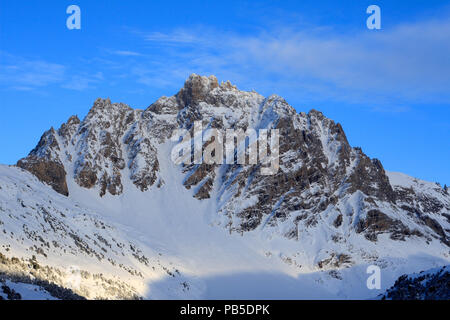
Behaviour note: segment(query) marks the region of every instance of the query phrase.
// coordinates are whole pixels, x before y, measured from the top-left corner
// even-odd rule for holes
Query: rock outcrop
[[[386,293],[381,296],[381,299],[386,300],[450,300],[450,266],[437,268],[410,275],[404,275],[399,278],[391,288],[386,291]]]

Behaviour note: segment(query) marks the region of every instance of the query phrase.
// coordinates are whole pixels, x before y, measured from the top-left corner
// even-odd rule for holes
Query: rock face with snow
[[[64,195],[68,196],[68,190],[66,180],[66,172],[62,163],[55,151],[59,151],[60,149],[55,137],[56,133],[53,128],[46,132],[45,132],[35,149],[32,150],[27,158],[18,161],[17,166],[25,169],[31,172],[42,181],[50,185],[56,191]]]
[[[242,92],[228,82],[219,84],[215,76],[205,77],[192,74],[175,96],[161,98],[144,110],[133,109],[123,103],[113,103],[108,99],[98,99],[82,122],[74,115],[57,130],[52,128],[43,135],[38,145],[26,158],[19,160],[17,166],[30,172],[70,202],[74,195],[85,191],[96,198],[121,199],[129,194],[149,196],[175,188],[179,194],[188,192],[201,212],[208,212],[211,224],[232,234],[264,234],[271,239],[276,238],[287,240],[302,248],[281,257],[284,262],[293,265],[326,270],[347,267],[366,261],[374,261],[389,253],[378,250],[378,243],[401,252],[409,240],[426,252],[429,247],[441,259],[448,259],[450,223],[450,195],[438,185],[422,181],[397,173],[386,172],[378,159],[371,159],[358,148],[350,147],[342,126],[315,110],[299,113],[282,98],[275,95],[266,98],[255,92]],[[185,129],[192,133],[195,121],[200,121],[204,130],[208,128],[243,130],[278,129],[280,138],[279,153],[279,170],[273,175],[260,174],[261,164],[189,164],[176,166],[177,173],[184,178],[176,183],[166,169],[171,160],[169,150],[175,143],[170,139],[176,129]],[[37,207],[36,219],[43,219],[56,233],[63,232],[69,246],[73,241],[103,260],[108,256],[95,250],[95,243],[102,240],[86,239],[84,234],[77,241],[69,217],[60,218],[60,208],[45,208],[42,204]],[[98,235],[112,246],[115,241],[103,234]],[[133,252],[117,251],[133,258]],[[173,202],[183,201],[174,197]],[[204,141],[204,149],[210,141]]]
[[[381,297],[384,301],[385,299],[394,300],[450,300],[450,266],[443,266],[445,267],[436,268],[410,275],[402,275],[389,290]]]
[[[353,229],[375,242],[378,234],[389,233],[393,240],[404,240],[409,237],[437,238],[448,245],[448,215],[450,211],[450,198],[437,186],[428,189],[423,193],[413,187],[393,186],[379,160],[369,158],[358,148],[350,147],[341,125],[327,118],[320,112],[312,110],[308,113],[298,113],[283,99],[277,96],[263,97],[256,93],[240,91],[228,82],[219,84],[216,78],[192,75],[177,94],[169,98],[163,97],[144,111],[134,110],[126,105],[98,99],[83,121],[73,116],[56,131],[52,129],[45,133],[38,145],[28,157],[19,161],[17,165],[28,170],[62,194],[68,195],[66,179],[73,179],[83,188],[96,188],[102,197],[106,194],[119,195],[123,192],[123,179],[130,179],[139,190],[145,191],[154,185],[161,186],[165,180],[159,174],[158,144],[167,142],[176,128],[192,129],[195,121],[202,121],[204,128],[211,127],[219,129],[279,129],[281,137],[279,155],[280,170],[274,175],[262,176],[255,165],[213,165],[201,164],[185,166],[182,170],[186,173],[185,188],[196,188],[195,197],[201,200],[210,198],[213,186],[220,190],[217,199],[220,222],[232,231],[244,232],[264,226],[278,229],[285,237],[298,238],[301,230],[315,225],[325,219],[336,228],[336,235],[341,230]],[[407,216],[408,224],[400,219],[399,212]]]

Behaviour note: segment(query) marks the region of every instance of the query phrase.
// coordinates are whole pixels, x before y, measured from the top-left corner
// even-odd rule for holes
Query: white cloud
[[[190,73],[213,74],[224,80],[230,80],[244,88],[257,90],[265,94],[275,93],[294,96],[299,101],[338,101],[369,104],[373,107],[394,104],[400,109],[415,103],[449,103],[450,96],[450,18],[397,25],[377,31],[370,31],[364,28],[347,34],[339,33],[328,27],[305,27],[300,30],[278,25],[269,30],[251,34],[228,33],[208,28],[176,29],[170,32],[154,32],[130,31],[144,40],[131,49],[123,50],[106,50],[109,55],[108,60],[94,56],[88,61],[69,66],[44,61],[19,58],[0,52],[0,85],[15,90],[31,90],[54,84],[71,90],[83,90],[95,87],[103,78],[102,72],[106,72],[109,83],[117,84],[126,79],[133,83],[149,87],[175,89]],[[119,55],[122,59],[109,59]]]
[[[211,73],[235,76],[249,85],[269,87],[275,83],[282,83],[287,87],[298,90],[305,95],[342,100],[350,102],[385,101],[397,100],[405,103],[418,102],[448,102],[450,98],[450,25],[450,18],[399,25],[393,28],[376,31],[362,30],[346,35],[334,33],[328,29],[295,30],[284,28],[249,36],[234,34],[225,34],[218,31],[176,30],[171,33],[151,33],[143,36],[145,40],[167,49],[165,69],[173,66],[197,72],[205,71]],[[162,70],[155,69],[156,74]]]
[[[4,52],[0,52],[0,57],[2,62],[0,65],[0,84],[19,90],[30,90],[34,88],[41,87],[60,82],[64,77],[66,69],[63,65],[48,62],[40,60],[27,60],[13,56]]]
[[[210,43],[210,39],[193,32],[190,30],[177,29],[169,33],[155,32],[151,32],[144,35],[144,39],[147,41],[160,42],[168,44],[197,44],[195,45],[201,44]]]
[[[122,56],[141,56],[141,54],[137,52],[124,50],[116,50],[118,51],[114,51],[113,54],[114,54]]]
[[[27,59],[9,54],[5,52],[0,52],[0,86],[9,90],[22,91],[31,91],[54,85],[67,89],[81,91],[89,88],[93,88],[93,85],[103,80],[103,72],[89,72],[77,70],[75,71],[63,65],[49,62],[41,60]]]
[[[72,76],[69,80],[64,82],[61,86],[64,88],[73,90],[82,91],[86,89],[91,89],[96,87],[92,86],[98,83],[102,80],[103,80],[103,75],[101,72],[97,72],[97,73],[93,75],[85,74],[77,74]]]

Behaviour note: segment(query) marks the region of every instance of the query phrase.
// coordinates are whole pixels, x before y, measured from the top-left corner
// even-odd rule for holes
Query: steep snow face
[[[254,92],[242,92],[228,82],[219,84],[216,78],[191,75],[177,95],[159,99],[145,110],[135,110],[124,104],[98,99],[83,121],[73,116],[57,130],[48,130],[28,157],[19,161],[18,166],[29,171],[60,194],[53,192],[49,199],[55,197],[65,204],[49,214],[59,216],[59,211],[79,212],[80,207],[113,228],[122,242],[130,241],[133,248],[139,245],[146,257],[169,257],[180,273],[172,282],[156,281],[157,276],[145,266],[136,267],[133,251],[124,252],[115,249],[120,257],[111,257],[99,248],[90,253],[99,260],[130,258],[118,265],[131,266],[145,276],[129,291],[147,297],[220,297],[216,290],[232,280],[227,276],[253,274],[255,282],[271,271],[276,274],[269,281],[287,283],[294,277],[304,287],[311,288],[316,281],[333,282],[332,289],[319,288],[314,294],[325,297],[373,297],[365,286],[365,265],[374,263],[382,265],[392,282],[400,272],[415,272],[414,266],[433,267],[448,261],[450,196],[435,185],[385,172],[380,161],[368,158],[360,149],[351,147],[341,126],[315,110],[298,113],[282,98],[275,95],[265,98]],[[280,133],[279,161],[280,169],[274,175],[260,175],[260,165],[220,164],[175,165],[169,156],[175,144],[170,138],[176,129],[183,128],[193,133],[194,121],[201,121],[203,129],[278,129]],[[81,232],[73,232],[92,248],[102,241],[91,237],[97,233],[89,218],[84,226],[77,218],[64,223]],[[31,177],[15,168],[4,168],[2,175],[10,178],[9,185],[20,184]],[[15,215],[23,211],[11,193],[3,201]],[[294,287],[290,297],[308,297]],[[36,203],[45,203],[48,199],[37,193]],[[37,220],[43,214],[38,207],[33,206]],[[67,245],[76,246],[76,240],[68,236]],[[353,284],[345,289],[343,278]],[[99,233],[112,246],[112,239]],[[168,260],[159,260],[166,269]],[[22,228],[20,218],[14,228]],[[358,274],[358,280],[351,276],[351,272]],[[251,292],[266,292],[260,288]],[[32,190],[43,188],[36,185]]]

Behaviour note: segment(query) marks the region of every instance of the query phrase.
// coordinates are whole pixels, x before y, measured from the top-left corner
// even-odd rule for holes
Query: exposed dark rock
[[[434,270],[422,271],[421,273],[412,275],[404,275],[398,278],[393,286],[389,289],[381,297],[384,301],[385,299],[396,300],[450,300],[450,277],[449,266]]]
[[[373,241],[377,241],[377,235],[382,233],[391,232],[391,239],[396,240],[405,240],[405,237],[414,236],[423,236],[418,230],[411,230],[404,225],[400,220],[394,219],[391,218],[382,212],[378,210],[371,210],[368,211],[365,219],[361,219],[358,223],[356,229],[357,233],[363,233],[368,240]]]
[[[203,101],[211,104],[215,104],[216,102],[209,93],[212,90],[220,86],[219,85],[217,79],[213,76],[209,77],[207,82],[203,81],[202,77],[195,75],[191,75],[186,82],[184,86],[176,96],[180,103],[180,104],[185,106],[188,105],[196,104]]]
[[[335,220],[334,223],[333,223],[336,228],[337,228],[342,225],[343,217],[342,213],[341,215],[340,213]]]
[[[96,183],[98,179],[95,171],[91,168],[89,164],[85,164],[81,169],[76,176],[76,180],[78,184],[82,187],[89,189],[93,187]]]
[[[379,199],[388,201],[395,202],[396,197],[388,178],[381,163],[378,159],[370,159],[360,151],[358,153],[359,161],[349,180],[351,184],[350,192],[354,192],[358,190],[362,191],[365,195],[373,196]]]
[[[45,158],[39,158],[33,155],[31,155],[25,159],[19,160],[17,166],[26,170],[30,172],[36,176],[40,180],[45,183],[49,185],[57,192],[67,196],[69,195],[66,179],[66,172],[63,165],[55,161],[46,160]]]
[[[327,268],[339,268],[344,266],[348,267],[352,265],[352,261],[350,256],[346,254],[338,254],[332,253],[329,258],[322,260],[318,262],[318,266],[320,269]]]

